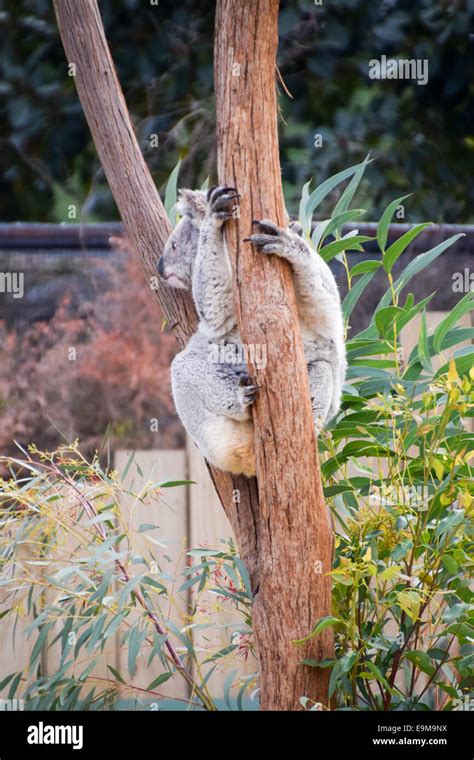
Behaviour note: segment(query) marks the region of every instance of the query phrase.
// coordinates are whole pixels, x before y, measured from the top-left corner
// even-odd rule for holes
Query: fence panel
[[[197,483],[190,487],[190,504],[189,543],[192,548],[225,548],[221,542],[234,538],[232,529],[218,498],[204,460],[194,443],[188,438],[188,455],[190,479]],[[200,622],[211,623],[211,627],[204,629],[198,629],[193,632],[193,641],[196,647],[216,651],[229,644],[230,632],[240,619],[238,615],[230,611],[229,604],[222,604],[215,595],[205,594],[202,603],[203,610],[198,617]],[[248,676],[256,670],[255,659],[249,655],[248,662],[232,653],[218,662],[216,669],[209,680],[209,688],[213,697],[222,699],[226,677],[235,670],[236,684],[243,677]],[[197,593],[193,585],[191,600],[195,604]],[[196,565],[200,558],[196,558]]]
[[[153,505],[146,505],[131,497],[126,498],[122,506],[122,513],[134,536],[134,548],[141,554],[157,564],[156,571],[151,564],[152,573],[162,571],[177,579],[178,584],[183,581],[183,571],[186,565],[186,556],[188,529],[188,496],[186,486],[162,489],[163,496]],[[185,450],[153,450],[135,452],[134,462],[130,467],[124,482],[125,486],[137,493],[147,481],[157,482],[187,480],[187,464]],[[128,646],[119,646],[117,668],[127,681],[140,688],[146,689],[149,684],[164,671],[158,658],[154,658],[149,667],[147,663],[151,648],[146,644],[141,650],[137,660],[137,669],[132,679],[127,673]],[[185,625],[187,596],[179,596],[172,586],[172,593],[163,612],[179,629]],[[159,687],[159,693],[181,699],[188,699],[189,689],[185,681],[176,677]],[[120,473],[124,471],[131,453],[118,450],[115,454],[115,468]],[[140,525],[145,523],[158,526],[157,531],[138,532]],[[144,572],[144,567],[138,564],[133,567],[136,573]],[[137,469],[137,464],[142,474]]]

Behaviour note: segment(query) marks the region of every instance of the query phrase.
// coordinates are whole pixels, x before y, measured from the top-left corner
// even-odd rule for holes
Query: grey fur
[[[245,366],[241,362],[241,345],[233,299],[231,269],[224,241],[223,226],[235,207],[237,194],[234,188],[211,188],[207,194],[201,191],[181,190],[178,207],[182,217],[169,239],[159,263],[159,273],[173,287],[191,288],[199,318],[198,330],[184,350],[176,356],[172,364],[172,386],[175,405],[184,427],[210,462],[223,469],[250,475],[255,471],[251,414],[250,410],[258,389],[252,385]],[[293,223],[285,231],[269,220],[254,222],[256,229],[249,239],[263,254],[275,254],[289,261],[293,269],[299,318],[308,370],[309,384],[316,433],[338,412],[346,365],[342,317],[339,294],[334,278],[328,266],[308,245],[301,236],[297,224]],[[217,353],[218,347],[225,345],[225,363]]]

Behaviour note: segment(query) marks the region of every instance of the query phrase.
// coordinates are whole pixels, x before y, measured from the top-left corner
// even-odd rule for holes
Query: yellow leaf
[[[452,405],[453,404],[459,399],[461,392],[459,388],[452,388],[449,393],[449,401]]]
[[[421,581],[425,584],[429,586],[433,585],[433,578],[430,574],[424,573],[420,573],[419,577]]]
[[[397,595],[398,602],[403,611],[409,615],[412,619],[414,621],[418,619],[421,601],[419,595],[416,591],[410,590],[409,591],[399,592]]]
[[[459,376],[457,372],[456,365],[454,358],[453,357],[450,361],[448,375],[448,381],[452,382],[456,382],[459,378]]]
[[[399,575],[401,569],[401,565],[396,565],[389,567],[385,568],[379,576],[381,580],[391,580],[395,578],[395,577]]]

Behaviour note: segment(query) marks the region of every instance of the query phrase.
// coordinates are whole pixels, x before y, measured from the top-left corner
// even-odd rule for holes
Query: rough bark
[[[247,346],[266,345],[268,359],[265,370],[252,367],[252,374],[261,388],[254,410],[255,436],[260,505],[260,534],[258,540],[259,590],[254,603],[254,631],[260,660],[262,709],[295,710],[302,695],[327,705],[327,670],[300,665],[302,659],[332,657],[332,634],[329,629],[303,647],[296,647],[291,640],[304,637],[320,617],[330,612],[331,590],[327,572],[331,569],[332,535],[323,495],[310,402],[306,369],[300,334],[291,271],[286,261],[256,252],[242,240],[252,233],[252,219],[269,218],[285,226],[285,215],[278,147],[275,70],[278,39],[278,0],[218,0],[214,56],[219,176],[220,183],[236,186],[241,194],[240,218],[228,224],[226,235],[234,271],[234,289],[242,339]]]
[[[108,46],[96,0],[53,0],[60,33],[68,62],[75,65],[75,83],[97,152],[130,240],[140,261],[148,283],[156,286],[156,264],[171,230],[169,220],[140,150]],[[234,478],[216,469],[209,469],[224,509],[230,521],[254,588],[257,586],[257,531],[258,497],[255,479]],[[179,346],[183,347],[196,329],[197,319],[191,295],[159,285],[155,292],[163,313],[175,333]],[[234,494],[239,494],[240,502],[234,499]],[[157,317],[157,330],[161,325]]]

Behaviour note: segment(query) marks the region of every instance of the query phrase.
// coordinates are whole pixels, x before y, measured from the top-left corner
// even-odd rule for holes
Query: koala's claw
[[[249,406],[254,403],[259,390],[259,386],[255,385],[247,385],[241,386],[240,393],[241,393],[242,403],[245,407]]]
[[[256,234],[245,240],[244,242],[249,242],[256,246],[262,253],[271,254],[283,255],[285,250],[286,241],[281,237],[270,234]]]
[[[254,234],[249,237],[244,239],[244,242],[250,242],[254,245],[258,247],[263,247],[267,245],[273,244],[277,243],[276,236],[267,234]]]
[[[217,187],[214,186],[208,189],[207,198],[208,200],[210,213],[217,219],[224,221],[232,217],[233,209],[235,205],[234,201],[240,197],[240,195],[234,187],[227,186]]]
[[[283,235],[286,232],[276,224],[270,220],[252,220],[252,224],[259,226],[262,232],[268,235],[279,236]]]
[[[240,376],[239,381],[239,385],[242,386],[258,388],[260,386],[252,385],[252,381],[246,369],[238,372]]]
[[[221,196],[214,200],[213,200],[211,208],[213,213],[221,211],[227,211],[229,202],[235,199],[240,197],[240,194],[236,193],[237,194],[225,194]]]
[[[213,196],[217,197],[222,194],[229,192],[237,192],[236,188],[228,186],[213,186],[208,189],[206,197],[208,202],[211,202],[211,199],[213,199]]]
[[[282,255],[288,240],[288,236],[286,231],[270,220],[253,220],[252,224],[259,227],[261,233],[253,234],[243,242],[249,242],[258,247],[262,252],[270,254],[274,253]]]

